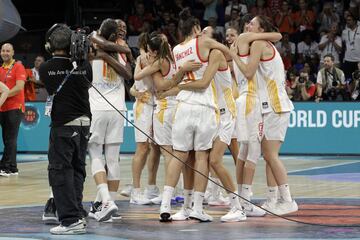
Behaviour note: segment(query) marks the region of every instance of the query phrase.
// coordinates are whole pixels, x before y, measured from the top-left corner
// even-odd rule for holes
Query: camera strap
[[[50,118],[52,109],[54,97],[59,93],[62,88],[76,68],[75,65],[72,70],[66,75],[64,79],[53,94],[48,96],[45,103],[45,116],[49,116]]]

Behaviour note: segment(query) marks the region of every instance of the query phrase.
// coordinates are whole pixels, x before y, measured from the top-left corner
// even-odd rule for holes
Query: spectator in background
[[[308,73],[304,70],[301,70],[299,78],[294,72],[290,71],[289,74],[289,81],[286,87],[286,90],[290,99],[294,101],[305,101],[312,100],[316,90],[316,88],[315,84],[311,81],[310,81]]]
[[[339,16],[342,16],[344,11],[344,1],[340,0],[335,0],[332,2],[333,6],[332,4],[335,13]]]
[[[319,25],[318,33],[320,33],[322,35],[327,31],[330,29],[333,24],[337,24],[336,25],[340,23],[340,19],[339,15],[336,14],[333,8],[333,4],[329,2],[326,2],[323,7],[323,9],[319,16],[318,17],[318,22],[320,26]]]
[[[316,18],[315,14],[313,10],[309,10],[307,4],[305,0],[300,0],[299,3],[300,10],[294,13],[295,31],[299,31],[301,32],[305,30],[314,30],[314,25]]]
[[[266,4],[265,0],[257,0],[256,2],[256,6],[252,7],[250,11],[250,12],[253,16],[262,15],[267,17],[270,22],[272,22],[272,14],[270,10],[266,5]]]
[[[305,31],[302,33],[303,37],[303,41],[302,41],[297,45],[298,55],[303,55],[301,56],[306,62],[308,59],[309,61],[312,56],[313,55],[317,55],[318,53],[318,44],[313,40],[311,31]]]
[[[344,85],[345,87],[345,78],[344,74],[342,70],[334,66],[334,57],[329,54],[324,56],[324,67],[318,72],[317,77],[317,94],[314,100],[318,102],[324,100],[332,101],[337,100],[342,100],[346,99]]]
[[[340,65],[340,61],[339,56],[342,50],[342,41],[340,36],[338,36],[338,30],[337,23],[332,23],[330,30],[328,33],[322,36],[320,42],[318,46],[320,54],[320,63],[323,64],[324,55],[329,54],[333,55],[335,64],[338,68]]]
[[[232,15],[232,11],[233,9],[237,9],[238,13],[240,17],[248,13],[248,10],[246,4],[242,3],[244,2],[240,0],[231,0],[233,1],[229,1],[228,4],[225,9],[225,20],[228,21],[230,20]]]
[[[216,10],[217,0],[203,0],[202,2],[205,7],[205,10],[203,16],[203,23],[206,25],[208,25],[208,22],[210,18],[218,18]]]
[[[281,9],[278,9],[276,13],[277,13],[275,17],[274,16],[276,26],[277,26],[280,32],[286,32],[290,34],[294,33],[293,32],[293,25],[294,25],[292,9],[288,7],[290,6],[289,5],[288,1],[283,1],[282,4]]]
[[[274,17],[277,13],[279,9],[280,10],[282,6],[283,0],[266,0],[266,4],[267,6],[270,10]]]
[[[239,29],[239,25],[240,21],[241,18],[239,14],[239,10],[235,8],[234,7],[231,11],[231,17],[229,21],[225,23],[225,29],[232,28],[239,30],[237,29]]]
[[[30,82],[31,80],[35,85],[36,100],[39,101],[46,101],[46,99],[48,95],[43,83],[40,79],[39,72],[40,67],[43,62],[44,64],[45,59],[43,56],[39,55],[35,58],[34,65],[35,66],[31,69],[32,71],[32,78],[30,78]]]
[[[360,99],[360,61],[358,64],[358,69],[353,72],[352,75],[352,80],[349,86],[350,96],[351,94],[351,99],[355,101],[357,100],[358,102]]]
[[[342,68],[345,74],[345,78],[348,80],[352,79],[351,78],[351,74],[357,69],[357,63],[360,62],[360,28],[358,23],[354,16],[352,14],[348,14],[346,18],[346,27],[342,32],[342,39],[345,43],[345,53]]]
[[[223,38],[225,34],[225,30],[223,26],[219,26],[217,22],[217,18],[213,17],[210,17],[208,20],[208,26],[211,26],[216,33],[221,34],[222,38]]]
[[[164,34],[165,34],[167,38],[169,43],[172,47],[178,44],[179,42],[177,34],[177,29],[176,22],[174,21],[172,21],[167,24],[169,25],[164,26],[163,33]]]
[[[0,81],[6,85],[10,90],[7,98],[0,110],[0,123],[2,130],[2,137],[4,146],[2,158],[0,162],[0,176],[18,175],[18,170],[16,161],[17,147],[17,140],[19,128],[25,107],[24,96],[24,87],[26,79],[26,74],[24,66],[21,63],[17,62],[13,59],[14,53],[14,49],[11,43],[4,43],[1,48],[1,56],[3,63],[0,69]]]
[[[26,74],[26,81],[24,87],[24,94],[25,102],[32,101],[36,101],[35,84],[35,83],[31,81],[34,77],[31,69],[26,68],[25,70]]]
[[[283,32],[282,35],[283,36],[282,40],[276,43],[275,46],[279,52],[283,60],[284,64],[285,70],[288,70],[292,65],[295,55],[295,51],[296,47],[294,43],[289,41],[289,33],[285,32]]]
[[[128,25],[130,34],[134,34],[137,35],[142,32],[145,32],[144,22],[147,21],[149,25],[150,24],[151,24],[153,19],[151,13],[147,13],[146,14],[144,5],[142,2],[138,2],[135,7],[136,10],[134,15],[129,16],[128,21]],[[149,27],[147,26],[145,26],[145,27]]]

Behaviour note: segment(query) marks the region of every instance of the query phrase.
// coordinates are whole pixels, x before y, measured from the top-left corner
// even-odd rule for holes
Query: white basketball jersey
[[[292,103],[287,94],[285,87],[285,72],[283,62],[279,53],[273,45],[270,43],[273,50],[273,57],[265,60],[261,60],[259,64],[259,94],[261,102],[261,108],[263,113],[274,111],[275,113],[288,112],[293,111],[294,107]]]
[[[140,80],[135,80],[134,82],[136,91],[143,92],[148,91],[152,94],[150,99],[148,103],[148,104],[153,105],[154,105],[154,95],[153,82],[151,76],[147,76]],[[143,66],[139,66],[141,67],[142,70],[143,68]]]
[[[158,109],[164,109],[175,106],[177,103],[176,96],[170,96],[163,99],[158,100],[157,98],[156,103]],[[163,76],[164,81],[171,81],[176,72],[176,66],[175,62],[173,62],[169,61],[170,64],[169,71],[164,75]]]
[[[240,70],[235,61],[233,61],[234,71],[233,69],[235,77],[238,84],[239,98],[245,98],[246,100],[246,104],[245,115],[247,115],[256,107],[256,99],[259,98],[258,93],[258,69],[256,72],[253,78],[254,79],[248,80]],[[240,59],[246,64],[247,64],[249,59],[249,55],[239,55]]]
[[[178,44],[173,50],[173,52],[177,68],[181,67],[185,62],[192,60],[196,62],[201,62],[202,66],[199,70],[192,72],[187,72],[183,80],[180,84],[185,84],[190,81],[194,81],[202,79],[207,66],[208,66],[208,62],[201,59],[199,55],[198,38],[195,38],[183,44]],[[193,104],[209,106],[217,109],[217,103],[216,90],[213,81],[208,88],[203,91],[191,91],[181,90],[177,95],[176,99],[181,102],[185,102],[189,104]]]
[[[231,72],[229,67],[227,67],[227,68],[223,70],[219,69],[216,73],[214,77],[214,79],[217,95],[218,93],[218,104],[220,111],[220,115],[225,109],[225,111],[229,111],[232,115],[234,118],[236,115],[236,107],[235,102],[232,91],[232,81]]]
[[[93,80],[92,84],[100,91],[103,96],[119,110],[126,110],[125,99],[125,93],[124,78],[117,74],[116,72],[109,64],[102,60],[93,60],[92,63],[93,76]],[[89,88],[89,96],[91,111],[98,110],[114,110],[98,92],[93,88]],[[124,58],[119,54],[118,56],[119,62],[125,66],[126,62]]]

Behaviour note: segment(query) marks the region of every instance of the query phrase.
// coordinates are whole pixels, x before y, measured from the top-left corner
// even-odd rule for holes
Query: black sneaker
[[[19,171],[17,170],[13,170],[15,171],[10,171],[10,175],[13,176],[18,176],[19,175]]]
[[[11,172],[7,170],[1,169],[0,172],[0,176],[7,177],[9,177],[11,174]]]
[[[88,217],[95,219],[96,219],[95,214],[97,212],[101,210],[101,208],[102,202],[100,202],[96,201],[98,202],[93,202],[91,203],[91,207],[89,213],[88,212]]]
[[[56,208],[54,200],[54,198],[49,198],[45,206],[44,212],[42,216],[42,220],[47,223],[58,223],[58,218],[56,212]]]

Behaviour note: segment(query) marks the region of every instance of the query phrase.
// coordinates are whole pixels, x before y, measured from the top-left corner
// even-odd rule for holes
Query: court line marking
[[[357,163],[359,163],[359,161],[354,161],[356,162],[342,163],[335,164],[324,166],[314,167],[302,169],[299,170],[289,171],[288,174],[302,172],[304,171],[315,170],[326,168],[341,166]]]

